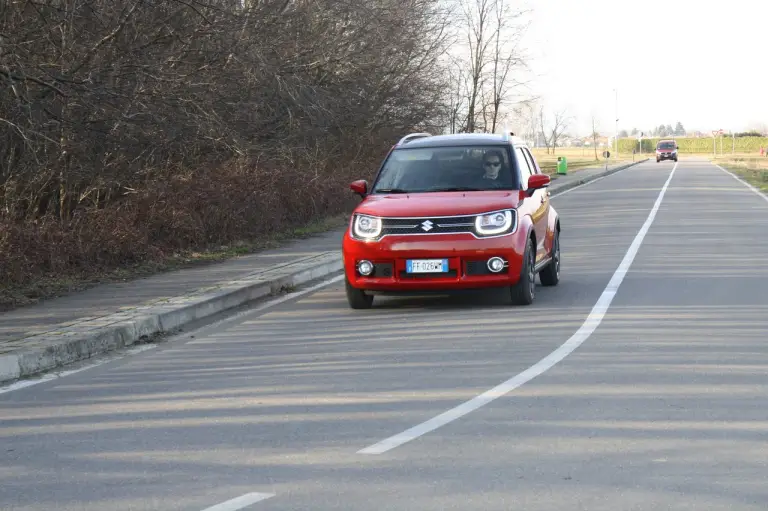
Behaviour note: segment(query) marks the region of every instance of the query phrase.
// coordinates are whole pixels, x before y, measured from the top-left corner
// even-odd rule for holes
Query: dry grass
[[[568,171],[575,171],[586,168],[602,166],[607,162],[602,156],[603,149],[598,149],[598,159],[595,159],[594,153],[594,149],[588,148],[572,148],[558,148],[555,154],[547,154],[546,149],[540,148],[533,148],[532,152],[535,157],[537,162],[543,171],[548,174],[554,174],[556,171],[558,157],[564,156],[567,160],[567,165]],[[629,161],[633,161],[631,154],[620,154],[619,158],[611,157],[609,161],[612,164]],[[642,159],[638,154],[636,159]]]
[[[768,158],[756,156],[753,154],[742,154],[744,155],[726,156],[715,158],[710,158],[713,162],[733,172],[757,188],[764,192],[768,192]]]

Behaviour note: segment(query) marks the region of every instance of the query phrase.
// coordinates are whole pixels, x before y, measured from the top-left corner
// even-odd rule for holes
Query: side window
[[[529,165],[532,171],[532,173],[537,174],[541,174],[541,171],[535,159],[532,154],[529,150],[528,148],[523,148],[523,150],[526,155],[527,156]]]
[[[527,190],[528,186],[528,181],[532,173],[530,166],[522,148],[518,147],[515,147],[516,159],[518,163],[520,169],[521,179],[521,190]]]

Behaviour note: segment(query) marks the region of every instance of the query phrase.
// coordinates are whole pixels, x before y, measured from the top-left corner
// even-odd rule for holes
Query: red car
[[[660,161],[670,159],[676,162],[678,161],[678,147],[677,143],[673,140],[661,140],[657,143],[656,150],[656,160],[658,164]]]
[[[508,287],[514,304],[525,305],[534,301],[536,273],[544,286],[556,286],[560,277],[559,218],[549,199],[550,176],[543,174],[524,141],[512,134],[465,134],[433,136],[425,132],[405,136],[389,152],[371,186],[364,179],[351,184],[351,189],[364,198],[353,213],[342,246],[347,300],[352,309],[371,308],[375,294],[416,294],[470,289]]]

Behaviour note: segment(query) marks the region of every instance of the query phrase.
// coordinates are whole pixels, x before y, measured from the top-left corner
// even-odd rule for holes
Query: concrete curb
[[[645,158],[645,159],[623,165],[613,168],[579,179],[557,186],[557,179],[553,180],[549,190],[553,193],[561,193],[565,191],[607,176],[626,169],[649,160],[649,158]]]
[[[216,286],[199,289],[187,295],[151,302],[138,307],[101,317],[83,319],[62,327],[32,335],[16,341],[19,351],[0,355],[0,383],[30,376],[125,347],[161,334],[173,332],[188,324],[279,292],[284,289],[325,277],[343,269],[341,253],[333,251],[307,257],[248,275],[242,279],[222,283]],[[559,193],[620,171],[648,159],[621,166],[558,185],[557,180],[552,181],[550,191]]]
[[[159,301],[103,317],[86,319],[67,326],[17,340],[21,350],[0,355],[0,384],[30,376],[105,353],[127,347],[157,335],[175,331],[187,324],[279,292],[338,272],[344,269],[339,252],[325,252],[267,270],[253,273],[240,280],[225,282],[216,286],[200,289],[187,295]]]

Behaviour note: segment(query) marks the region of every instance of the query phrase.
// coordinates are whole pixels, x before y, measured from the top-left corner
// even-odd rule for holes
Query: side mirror
[[[363,180],[357,180],[350,184],[350,189],[355,193],[362,197],[366,196],[368,192],[368,186],[367,181]]]
[[[529,193],[539,189],[544,188],[549,186],[551,182],[551,178],[545,174],[536,174],[529,177],[528,183],[528,187]]]

